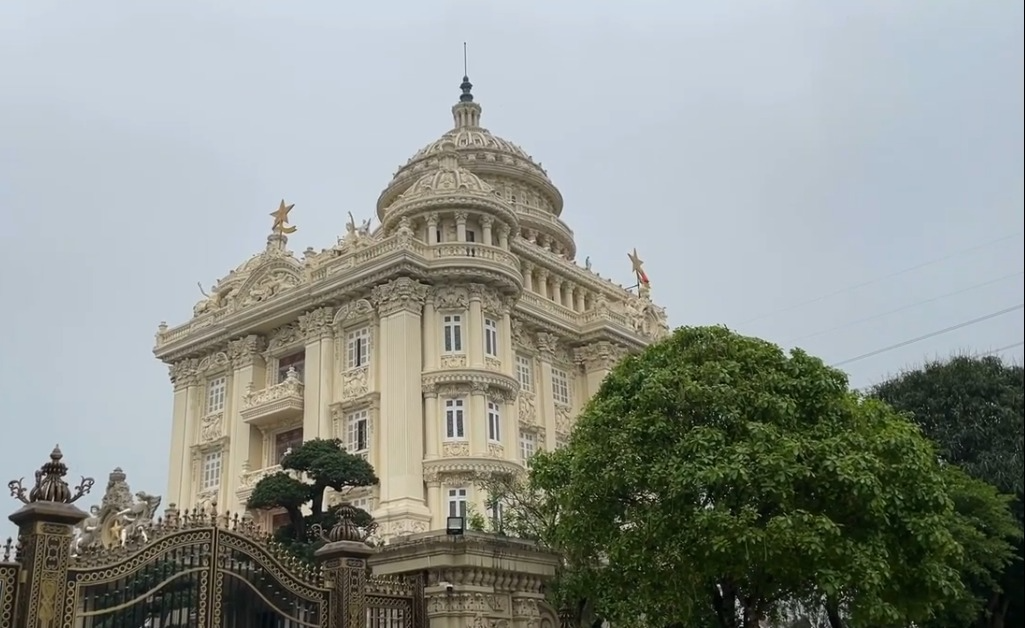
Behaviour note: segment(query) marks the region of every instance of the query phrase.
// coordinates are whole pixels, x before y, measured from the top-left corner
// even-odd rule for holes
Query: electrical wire
[[[1020,237],[1024,233],[1020,231],[1014,234],[1005,236],[951,253],[945,256],[925,262],[879,277],[830,292],[808,300],[757,316],[739,323],[739,325],[744,325],[810,305],[847,292],[865,287],[939,263],[963,256],[1008,240]]]
[[[1019,341],[1019,342],[996,349],[983,352],[980,352],[973,354],[973,357],[984,357],[997,354],[1006,351],[1020,347],[1025,346],[1025,341]]]
[[[1025,302],[1018,305],[1001,310],[967,321],[913,338],[838,362],[832,364],[831,366],[835,367],[845,365],[913,344],[918,342],[986,321],[1018,310],[1025,309]]]
[[[829,329],[802,336],[787,341],[782,345],[789,346],[793,343],[831,333],[852,326],[877,319],[954,296],[966,293],[980,288],[989,286],[1014,277],[1025,275],[1025,271],[1019,271],[985,282],[977,284],[955,291],[943,294],[932,298],[919,301],[894,309],[845,323]]]

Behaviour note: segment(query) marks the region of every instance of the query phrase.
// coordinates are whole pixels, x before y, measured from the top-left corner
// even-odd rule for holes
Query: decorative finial
[[[357,524],[358,510],[350,504],[344,503],[339,506],[336,511],[338,518],[337,522],[326,534],[321,526],[317,523],[312,532],[326,542],[331,543],[345,541],[363,543],[367,542],[367,535]]]
[[[466,42],[463,42],[464,62],[464,74],[460,88],[462,92],[460,98],[460,102],[473,102],[473,96],[471,92],[473,86],[468,77],[467,52],[467,46]]]
[[[26,490],[23,484],[24,477],[8,483],[11,496],[26,504],[41,502],[72,504],[90,491],[95,483],[93,478],[82,477],[73,495],[68,484],[63,478],[67,475],[68,468],[62,461],[63,455],[58,444],[50,454],[50,460],[44,464],[35,474],[35,484],[31,490]]]
[[[650,288],[650,281],[643,269],[644,262],[639,258],[636,248],[632,252],[627,255],[630,260],[632,265],[632,269],[636,278],[638,287],[645,288]]]
[[[289,219],[288,215],[294,206],[294,204],[286,204],[282,198],[278,209],[270,214],[274,219],[272,230],[273,234],[284,235],[294,233],[298,228],[287,224]]]

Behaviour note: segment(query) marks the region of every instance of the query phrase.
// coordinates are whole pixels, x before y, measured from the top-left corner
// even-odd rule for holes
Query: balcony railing
[[[258,426],[268,424],[289,416],[301,415],[304,407],[304,387],[295,370],[290,368],[284,381],[264,389],[247,391],[243,397],[240,412],[241,418],[247,423]]]

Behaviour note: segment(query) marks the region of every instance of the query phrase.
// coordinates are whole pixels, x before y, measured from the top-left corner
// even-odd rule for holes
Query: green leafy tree
[[[618,364],[584,410],[566,448],[540,456],[533,468],[538,488],[553,497],[559,509],[556,539],[610,621],[683,626],[707,625],[709,618],[723,628],[754,628],[794,600],[827,607],[832,625],[902,626],[928,619],[948,605],[959,603],[963,589],[956,567],[963,554],[951,531],[956,521],[945,473],[930,442],[886,404],[850,392],[845,374],[798,350],[787,355],[773,344],[716,327],[678,329],[671,337]]]
[[[305,442],[285,455],[281,462],[282,471],[263,478],[254,487],[247,504],[247,508],[269,510],[281,508],[288,513],[290,523],[275,532],[275,539],[300,558],[312,561],[314,552],[323,542],[310,534],[310,527],[317,523],[325,530],[330,529],[338,520],[337,508],[325,508],[325,495],[328,488],[343,494],[354,488],[375,485],[378,481],[373,468],[364,458],[346,452],[339,439],[315,439]],[[373,528],[372,518],[363,510],[357,509],[359,517],[355,524],[369,531]],[[302,513],[308,506],[309,514]]]
[[[980,628],[998,628],[1002,626],[1025,626],[1025,568],[1022,561],[1023,502],[1025,421],[1025,368],[1007,364],[996,357],[977,358],[961,356],[947,360],[931,362],[920,368],[907,371],[875,387],[870,393],[904,413],[936,444],[940,455],[944,460],[965,470],[969,475],[994,487],[1002,493],[1013,497],[1009,507],[1017,522],[1014,559],[1003,563],[993,560],[994,552],[1008,531],[996,521],[997,513],[967,496],[958,502],[958,511],[970,519],[975,518],[980,527],[972,534],[970,528],[962,528],[962,533],[971,535],[969,542],[987,543],[991,552],[968,551],[963,576],[979,602],[975,621],[961,621],[943,626],[976,626]],[[990,534],[985,540],[977,534]]]

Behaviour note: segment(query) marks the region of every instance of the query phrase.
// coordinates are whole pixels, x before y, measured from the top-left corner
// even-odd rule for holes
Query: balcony
[[[462,270],[469,266],[475,268],[486,269],[505,275],[518,287],[522,281],[519,261],[513,253],[499,247],[469,242],[446,242],[428,246],[428,257],[431,261],[431,268],[443,271],[450,268]]]
[[[304,407],[304,387],[294,369],[289,369],[284,381],[280,383],[261,390],[248,390],[242,398],[240,413],[241,418],[248,424],[258,427],[265,427],[286,418],[302,415]]]

